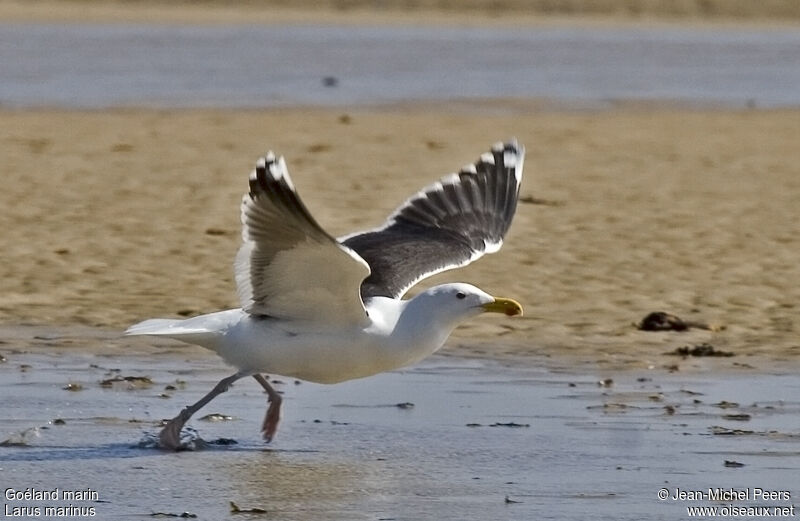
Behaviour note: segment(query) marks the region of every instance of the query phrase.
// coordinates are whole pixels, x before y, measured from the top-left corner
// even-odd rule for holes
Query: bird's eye
[[[464,299],[466,297],[465,293],[461,292],[458,292],[456,295],[457,298],[460,299]]]

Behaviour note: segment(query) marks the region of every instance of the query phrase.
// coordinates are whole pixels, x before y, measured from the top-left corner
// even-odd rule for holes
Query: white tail
[[[192,325],[192,319],[186,320],[164,319],[149,319],[129,327],[125,332],[126,335],[142,335],[163,336],[184,342],[203,346],[214,350],[219,336],[219,332],[210,330],[206,327],[198,327],[195,320],[195,325]]]
[[[131,326],[125,332],[126,336],[143,335],[162,336],[205,347],[215,350],[221,338],[225,335],[228,328],[243,312],[238,309],[197,316],[185,320],[177,319],[149,319]]]
[[[171,319],[149,319],[129,327],[125,332],[126,335],[174,335],[193,332],[194,333],[201,332],[194,328],[188,329],[182,326],[183,320]]]

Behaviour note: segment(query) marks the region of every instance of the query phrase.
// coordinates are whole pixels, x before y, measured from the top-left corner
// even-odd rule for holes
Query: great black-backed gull
[[[473,163],[431,185],[407,200],[379,228],[334,239],[315,221],[297,195],[284,161],[271,152],[257,162],[241,205],[242,244],[235,258],[235,275],[241,307],[182,320],[150,319],[128,328],[127,335],[159,335],[210,348],[238,371],[218,383],[208,394],[167,423],[159,436],[161,447],[179,449],[181,428],[193,414],[242,377],[253,376],[268,393],[269,405],[261,432],[268,442],[275,436],[280,416],[281,397],[262,374],[269,373],[320,383],[334,383],[376,374],[418,362],[438,350],[460,322],[485,312],[498,312],[511,316],[523,314],[521,305],[512,299],[494,297],[469,284],[457,283],[437,285],[403,301],[403,294],[420,280],[440,272],[465,265],[500,248],[516,209],[524,161],[524,149],[515,142],[499,143]]]

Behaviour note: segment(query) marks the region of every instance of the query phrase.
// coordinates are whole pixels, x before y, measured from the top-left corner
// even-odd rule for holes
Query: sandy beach
[[[438,276],[430,282],[464,280],[525,303],[526,316],[519,320],[480,319],[459,329],[448,347],[500,357],[506,353],[575,356],[588,362],[641,366],[663,363],[662,352],[702,341],[739,354],[722,364],[745,363],[748,357],[764,355],[776,361],[794,360],[799,351],[795,314],[800,296],[797,235],[800,151],[796,146],[800,112],[792,110],[761,111],[688,110],[665,107],[630,106],[610,111],[554,111],[534,102],[511,100],[359,109],[213,110],[5,111],[0,137],[6,187],[0,194],[6,225],[0,240],[4,260],[0,280],[0,320],[7,324],[86,325],[121,330],[134,321],[153,316],[184,316],[237,306],[231,264],[239,239],[238,205],[252,162],[269,148],[285,155],[299,191],[314,215],[334,235],[372,227],[416,190],[472,160],[496,140],[515,136],[528,147],[522,201],[503,250],[464,269]],[[660,310],[714,325],[719,331],[693,330],[682,334],[639,332],[633,325],[649,312]]]

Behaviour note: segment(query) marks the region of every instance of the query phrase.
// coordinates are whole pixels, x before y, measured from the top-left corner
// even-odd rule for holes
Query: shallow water
[[[616,100],[665,100],[696,104],[753,105],[767,107],[800,105],[800,32],[792,29],[764,29],[592,27],[511,28],[216,25],[212,26],[109,24],[0,24],[0,105],[15,107],[55,106],[72,108],[147,105],[174,107],[260,107],[296,105],[350,105],[479,97],[533,97],[596,106]]]
[[[685,519],[687,506],[719,504],[656,499],[659,489],[760,488],[790,492],[790,501],[746,501],[737,503],[788,507],[800,498],[800,432],[795,421],[800,410],[800,377],[794,374],[673,374],[657,371],[590,374],[437,356],[420,366],[330,387],[284,380],[284,418],[276,441],[265,446],[258,434],[266,400],[255,381],[245,380],[210,404],[191,423],[204,439],[233,438],[237,444],[177,454],[137,447],[140,440],[158,431],[157,420],[173,416],[184,404],[195,401],[227,373],[215,356],[169,343],[157,351],[85,350],[59,348],[59,335],[40,335],[38,347],[17,351],[12,340],[0,350],[8,360],[0,366],[0,440],[25,429],[40,426],[39,436],[27,436],[25,446],[0,448],[0,473],[3,489],[92,489],[100,501],[71,501],[74,506],[93,506],[100,519],[142,519],[156,512],[197,514],[198,519],[250,518],[267,519],[583,519]],[[98,382],[112,376],[149,376],[153,385],[135,389],[121,383],[105,389]],[[230,500],[242,508],[262,508],[266,513],[228,516]],[[197,419],[214,411],[234,417],[232,421],[208,422]],[[10,507],[60,503],[3,500]],[[83,391],[62,390],[67,383],[82,383]],[[741,468],[724,467],[726,459],[744,464]]]

